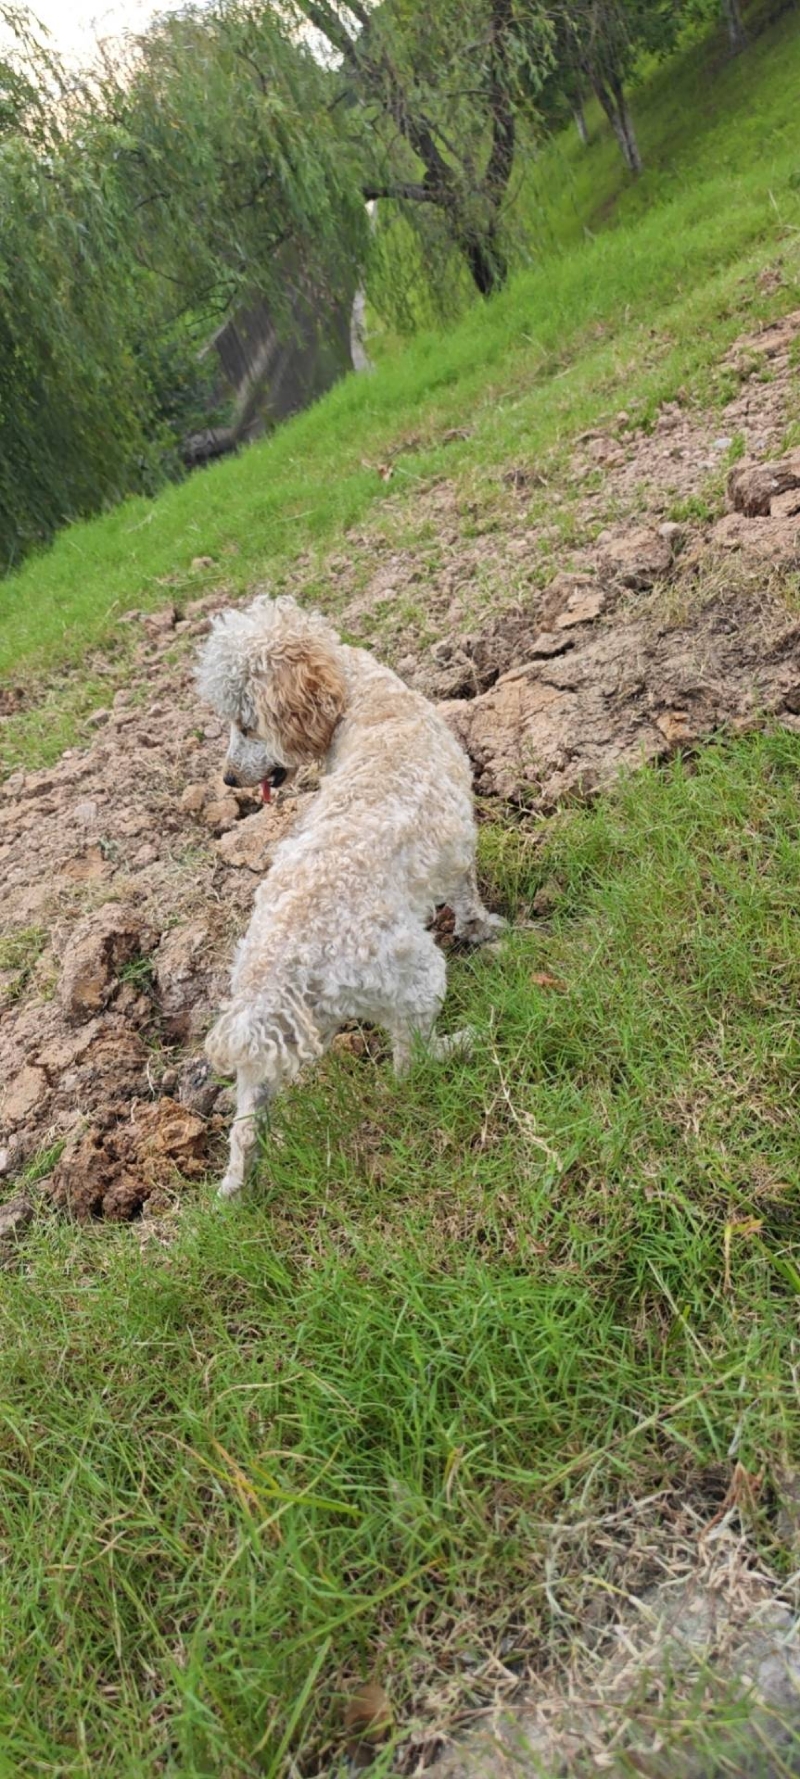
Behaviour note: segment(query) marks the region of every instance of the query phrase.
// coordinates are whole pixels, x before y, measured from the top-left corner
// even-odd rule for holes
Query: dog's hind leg
[[[473,864],[464,874],[454,889],[450,901],[455,918],[455,936],[478,946],[495,939],[507,924],[501,917],[491,913],[483,905],[478,888],[475,869]]]
[[[470,1027],[441,1037],[435,1033],[435,1023],[444,1000],[446,975],[444,959],[428,933],[422,933],[412,975],[408,968],[408,956],[404,957],[405,993],[394,1002],[391,1011],[382,1012],[380,1017],[392,1039],[394,1072],[399,1079],[407,1072],[412,1060],[415,1041],[421,1041],[430,1055],[439,1060],[459,1051],[469,1051],[474,1035]]]
[[[235,1195],[244,1185],[253,1160],[258,1134],[258,1115],[265,1105],[269,1091],[263,1081],[263,1077],[252,1068],[241,1067],[237,1070],[236,1087],[236,1109],[230,1135],[230,1151],[227,1171],[218,1191],[218,1196],[224,1199]]]

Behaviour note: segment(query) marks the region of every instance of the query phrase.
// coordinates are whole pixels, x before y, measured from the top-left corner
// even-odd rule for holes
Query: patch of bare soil
[[[522,1688],[500,1660],[495,1679],[495,1702],[474,1712],[473,1724],[428,1771],[431,1779],[517,1779],[520,1774],[545,1775],[550,1779],[601,1772],[646,1775],[651,1779],[708,1779],[736,1774],[743,1779],[772,1779],[800,1772],[800,1658],[795,1598],[760,1568],[745,1538],[728,1526],[719,1542],[708,1547],[701,1540],[668,1577],[636,1594],[628,1590],[599,1639],[586,1634],[576,1645],[568,1671]]]
[[[201,1051],[201,1036],[225,990],[234,941],[246,924],[253,895],[275,841],[293,819],[302,795],[265,807],[246,793],[232,798],[220,780],[225,746],[223,731],[195,702],[189,653],[178,665],[163,658],[175,650],[175,613],[167,626],[145,628],[131,685],[91,719],[92,741],[43,771],[14,773],[0,788],[0,902],[2,1019],[0,1030],[0,1173],[12,1180],[34,1154],[65,1144],[46,1188],[57,1204],[76,1216],[132,1217],[169,1179],[192,1179],[215,1164],[226,1097],[210,1078]],[[208,617],[196,608],[184,622],[191,642],[207,629]]]
[[[720,423],[673,402],[648,434],[634,429],[625,414],[578,442],[568,474],[579,491],[576,543],[554,566],[559,490],[527,465],[514,466],[502,479],[506,511],[482,530],[479,511],[441,483],[420,498],[416,542],[399,548],[385,506],[378,531],[350,537],[348,556],[331,559],[344,628],[373,647],[444,708],[472,758],[478,791],[539,811],[603,785],[620,769],[696,744],[712,731],[775,719],[795,728],[800,720],[800,625],[796,579],[800,564],[800,460],[779,450],[792,396],[791,348],[800,331],[800,312],[738,346],[729,357],[740,384]],[[12,1182],[33,1155],[64,1146],[45,1189],[73,1216],[137,1215],[171,1179],[191,1179],[215,1164],[226,1100],[201,1061],[201,1038],[225,989],[234,938],[242,931],[273,844],[296,815],[303,792],[265,808],[221,783],[224,731],[196,702],[189,656],[224,591],[185,608],[124,617],[138,636],[129,685],[88,719],[86,746],[68,750],[51,769],[13,773],[0,788],[0,993],[0,1175]],[[746,454],[730,475],[726,516],[704,522],[669,519],[676,499],[698,492],[716,474],[734,434],[743,436]],[[17,699],[13,691],[2,707],[12,721]]]

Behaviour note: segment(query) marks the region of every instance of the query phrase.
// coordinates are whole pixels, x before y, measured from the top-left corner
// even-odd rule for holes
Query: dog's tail
[[[321,1035],[307,1008],[284,1001],[279,1010],[264,1001],[243,1003],[234,1001],[220,1016],[205,1039],[205,1051],[215,1073],[226,1076],[243,1067],[257,1067],[264,1081],[278,1085],[280,1080],[293,1080],[303,1067],[319,1059],[326,1048]]]

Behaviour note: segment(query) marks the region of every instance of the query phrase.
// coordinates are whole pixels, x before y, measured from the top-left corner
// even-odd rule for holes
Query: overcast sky
[[[162,0],[156,5],[153,0],[111,0],[107,5],[101,0],[54,0],[32,0],[31,10],[48,29],[56,49],[71,62],[84,62],[91,59],[98,37],[118,37],[126,30],[136,30],[145,25],[155,12],[174,10],[179,0]]]

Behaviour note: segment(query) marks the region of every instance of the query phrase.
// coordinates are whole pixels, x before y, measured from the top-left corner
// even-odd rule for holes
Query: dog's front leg
[[[507,924],[501,917],[491,913],[483,905],[478,888],[474,865],[464,875],[455,888],[452,897],[452,907],[455,918],[455,936],[475,945],[482,945],[496,940]]]
[[[228,1169],[218,1191],[219,1198],[228,1198],[235,1195],[244,1185],[253,1160],[258,1134],[258,1117],[268,1097],[268,1090],[261,1077],[252,1070],[241,1068],[237,1071],[236,1086],[236,1108],[230,1135],[230,1147]]]

